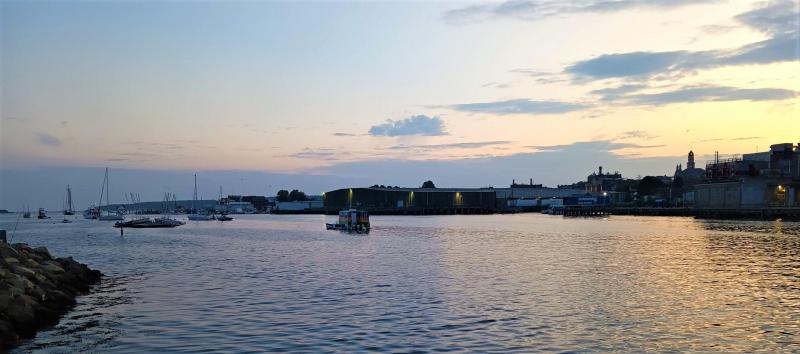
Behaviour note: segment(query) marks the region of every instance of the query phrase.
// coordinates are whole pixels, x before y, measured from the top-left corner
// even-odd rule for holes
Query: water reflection
[[[112,229],[89,223],[65,226],[33,223],[25,224],[18,238],[33,244],[47,244],[55,254],[69,254],[102,270],[111,276],[58,325],[17,350],[130,352],[219,350],[224,351],[520,351],[795,351],[800,349],[800,240],[797,223],[699,221],[689,218],[621,217],[576,219],[530,214],[507,215],[422,217],[375,217],[373,233],[363,237],[322,230],[323,216],[244,216],[231,223],[190,223],[169,233],[159,229],[128,233],[121,239]]]

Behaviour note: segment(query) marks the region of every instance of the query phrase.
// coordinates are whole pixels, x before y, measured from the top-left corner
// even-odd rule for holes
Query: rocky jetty
[[[55,324],[64,313],[74,306],[76,296],[88,292],[93,284],[97,283],[102,275],[99,271],[93,270],[71,258],[53,258],[45,247],[32,248],[26,244],[19,243],[10,245],[0,240],[0,353],[20,339],[33,337],[38,329]]]

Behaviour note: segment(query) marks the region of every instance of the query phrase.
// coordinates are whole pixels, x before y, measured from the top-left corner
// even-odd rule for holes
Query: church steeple
[[[690,151],[688,155],[687,168],[687,169],[691,170],[695,168],[695,164],[694,155],[693,151]]]

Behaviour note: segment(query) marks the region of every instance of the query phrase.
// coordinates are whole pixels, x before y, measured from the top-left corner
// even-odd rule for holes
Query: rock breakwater
[[[33,337],[37,330],[55,324],[64,313],[74,306],[76,296],[86,293],[90,290],[92,285],[98,282],[103,274],[70,258],[53,258],[45,247],[33,248],[24,243],[10,244],[0,241],[0,351],[8,348],[21,339]]]

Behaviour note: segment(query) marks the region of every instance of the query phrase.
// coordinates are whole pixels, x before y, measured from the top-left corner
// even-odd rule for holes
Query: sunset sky
[[[20,204],[60,207],[62,190],[69,182],[85,195],[99,193],[103,167],[112,167],[117,196],[133,191],[157,200],[167,189],[189,199],[193,173],[197,173],[206,195],[215,197],[220,184],[228,191],[272,195],[277,188],[302,188],[313,194],[337,187],[378,184],[416,186],[429,178],[444,186],[505,186],[514,178],[553,185],[581,180],[600,165],[630,176],[672,173],[691,148],[698,154],[700,165],[716,151],[724,155],[766,150],[773,143],[800,142],[800,1],[636,0],[520,1],[502,2],[140,2],[6,1],[0,3],[2,39],[1,208],[18,209]]]

